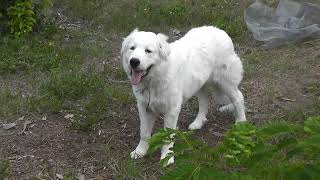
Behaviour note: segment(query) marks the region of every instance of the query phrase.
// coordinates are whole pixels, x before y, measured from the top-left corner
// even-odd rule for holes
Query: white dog
[[[208,111],[209,101],[209,86],[215,87],[210,89],[214,92],[217,101],[222,101],[227,104],[219,109],[222,111],[231,111],[234,113],[236,122],[245,121],[244,100],[242,93],[239,91],[238,86],[242,79],[243,69],[241,61],[235,52],[232,41],[228,35],[223,30],[210,26],[206,26],[192,29],[182,38],[172,43],[167,43],[167,36],[150,32],[139,31],[136,29],[123,40],[121,52],[123,66],[131,82],[137,101],[140,119],[140,141],[137,147],[131,154],[132,158],[144,157],[149,147],[148,140],[151,135],[153,126],[157,115],[163,116],[164,122],[164,127],[175,129],[182,104],[193,96],[198,97],[199,107],[199,111],[195,120],[190,124],[189,129],[193,130],[201,128],[207,120],[206,116]],[[162,146],[161,159],[165,158],[170,151],[173,144]],[[171,158],[168,163],[173,163],[175,159]]]

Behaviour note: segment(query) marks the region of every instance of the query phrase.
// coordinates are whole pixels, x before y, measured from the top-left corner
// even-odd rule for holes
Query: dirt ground
[[[32,116],[16,121],[17,126],[11,130],[4,130],[0,131],[1,135],[0,148],[1,154],[0,158],[10,160],[11,168],[11,175],[8,179],[18,179],[30,177],[42,177],[46,179],[54,179],[59,177],[59,174],[65,174],[69,173],[78,177],[85,177],[85,179],[117,179],[122,176],[114,172],[123,173],[125,167],[118,167],[118,160],[126,161],[130,161],[129,154],[135,147],[139,140],[139,130],[138,113],[135,107],[130,107],[119,114],[114,115],[112,119],[106,120],[107,123],[102,122],[96,126],[95,131],[85,132],[70,130],[68,122],[62,115],[57,114],[47,116],[45,120],[41,117]],[[200,131],[195,135],[211,145],[213,145],[222,139],[224,133],[233,122],[233,118],[214,111],[209,113],[208,117],[211,121]],[[148,156],[144,159],[133,162],[139,165],[137,168],[143,171],[148,179],[156,179],[161,173],[158,166],[158,157],[152,157]],[[179,124],[179,128],[186,131],[189,124],[195,116],[197,112],[190,112],[190,107],[186,106],[180,116]],[[161,119],[159,119],[155,128],[160,128],[162,124]],[[26,129],[23,131],[25,122],[29,122]],[[149,172],[149,168],[156,170]]]
[[[10,160],[10,174],[8,179],[27,179],[33,177],[48,179],[58,179],[69,174],[80,179],[156,179],[163,173],[161,167],[157,164],[160,152],[135,161],[129,160],[129,154],[135,147],[139,140],[139,122],[137,109],[134,102],[115,112],[107,119],[98,123],[93,131],[85,132],[70,129],[70,121],[65,117],[66,113],[48,114],[43,115],[33,114],[27,114],[22,118],[15,120],[16,126],[10,130],[0,129],[0,159]],[[237,50],[243,61],[246,72],[241,87],[245,97],[247,112],[247,119],[257,125],[276,119],[289,119],[300,123],[307,114],[319,114],[319,93],[310,92],[307,87],[320,82],[320,40],[313,40],[268,51],[262,50],[259,43],[256,43],[250,35],[245,42],[236,44]],[[223,134],[234,122],[233,117],[216,111],[217,107],[212,104],[208,117],[208,122],[201,131],[196,131],[196,136],[212,146],[219,142],[223,138]],[[179,119],[178,125],[180,129],[185,130],[195,117],[198,111],[193,100],[185,105]],[[0,87],[21,88],[27,91],[32,89],[23,83],[25,77],[10,76],[0,80]],[[111,41],[114,45],[112,50],[115,67],[122,68],[117,59],[121,41],[121,37],[114,37]],[[158,119],[155,129],[161,127],[162,121]]]

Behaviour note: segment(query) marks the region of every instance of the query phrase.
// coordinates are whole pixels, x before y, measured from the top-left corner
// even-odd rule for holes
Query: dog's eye
[[[134,50],[135,48],[133,45],[131,48],[130,46],[130,50]]]
[[[152,52],[150,49],[146,49],[145,52],[149,54]]]

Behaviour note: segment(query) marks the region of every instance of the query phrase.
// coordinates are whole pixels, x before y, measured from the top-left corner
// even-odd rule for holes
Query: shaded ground
[[[139,128],[138,113],[134,101],[130,99],[128,103],[112,110],[110,114],[97,123],[92,131],[84,132],[71,129],[72,119],[64,117],[71,112],[41,113],[26,113],[22,110],[15,111],[16,114],[7,118],[0,119],[0,124],[15,122],[17,126],[9,130],[0,129],[0,159],[10,160],[10,174],[9,179],[20,179],[34,177],[49,179],[57,179],[61,175],[89,179],[157,179],[162,173],[161,167],[157,164],[159,156],[151,155],[136,161],[129,160],[129,154],[135,147],[139,140]],[[236,43],[236,48],[243,61],[245,72],[245,76],[241,86],[246,102],[248,120],[258,125],[276,119],[286,119],[293,121],[300,122],[304,120],[305,116],[320,113],[320,40],[311,40],[299,44],[266,51],[248,35],[245,39]],[[88,29],[88,22],[70,20],[59,8],[59,14],[55,22],[63,29],[57,36],[62,37],[59,41],[61,47],[83,45],[97,48],[87,49],[88,53],[97,52],[98,56],[87,56],[83,61],[83,72],[92,71],[106,73],[103,81],[119,86],[121,91],[127,92],[132,96],[130,86],[121,72],[121,65],[119,59],[119,53],[121,41],[121,37],[113,33],[106,33],[96,29]],[[223,138],[223,134],[233,123],[233,117],[214,111],[217,107],[212,105],[208,117],[209,121],[201,131],[196,132],[196,136],[213,146]],[[33,88],[35,80],[47,81],[46,74],[40,73],[29,73],[21,75],[17,73],[12,75],[3,75],[0,80],[0,87],[23,95],[34,94],[37,89]],[[185,130],[195,117],[197,110],[197,103],[192,99],[184,108],[179,118],[179,128]],[[172,29],[165,29],[172,39],[177,39]],[[155,128],[161,127],[162,120],[160,118]],[[182,27],[181,34],[191,27]],[[23,131],[25,123],[27,128]]]
[[[123,114],[116,115],[112,118],[98,124],[93,131],[87,132],[76,131],[69,128],[69,122],[61,115],[50,115],[44,120],[40,117],[32,116],[16,122],[17,126],[13,129],[9,131],[5,130],[0,131],[2,140],[0,143],[1,159],[6,159],[10,160],[11,166],[11,175],[8,179],[24,178],[34,176],[34,177],[53,178],[58,174],[71,174],[75,176],[79,176],[83,175],[87,178],[100,179],[115,179],[127,177],[135,177],[139,179],[145,177],[148,179],[156,178],[161,174],[161,170],[157,162],[159,157],[147,157],[141,160],[132,161],[128,158],[130,153],[135,147],[139,140],[139,124],[136,109],[125,109]],[[207,143],[213,145],[221,139],[225,131],[232,123],[232,118],[216,112],[211,112],[209,116],[210,122],[203,129],[195,134]],[[180,116],[179,127],[186,131],[189,124],[196,114],[186,107]],[[27,129],[23,132],[24,124],[28,120],[32,121],[27,125]],[[161,118],[157,123],[156,128],[161,127]],[[143,172],[136,175],[137,170]]]

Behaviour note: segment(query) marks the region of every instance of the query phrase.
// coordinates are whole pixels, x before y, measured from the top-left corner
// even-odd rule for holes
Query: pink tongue
[[[136,85],[140,83],[141,81],[142,76],[143,72],[144,71],[133,71],[132,74],[131,80],[131,84]]]

